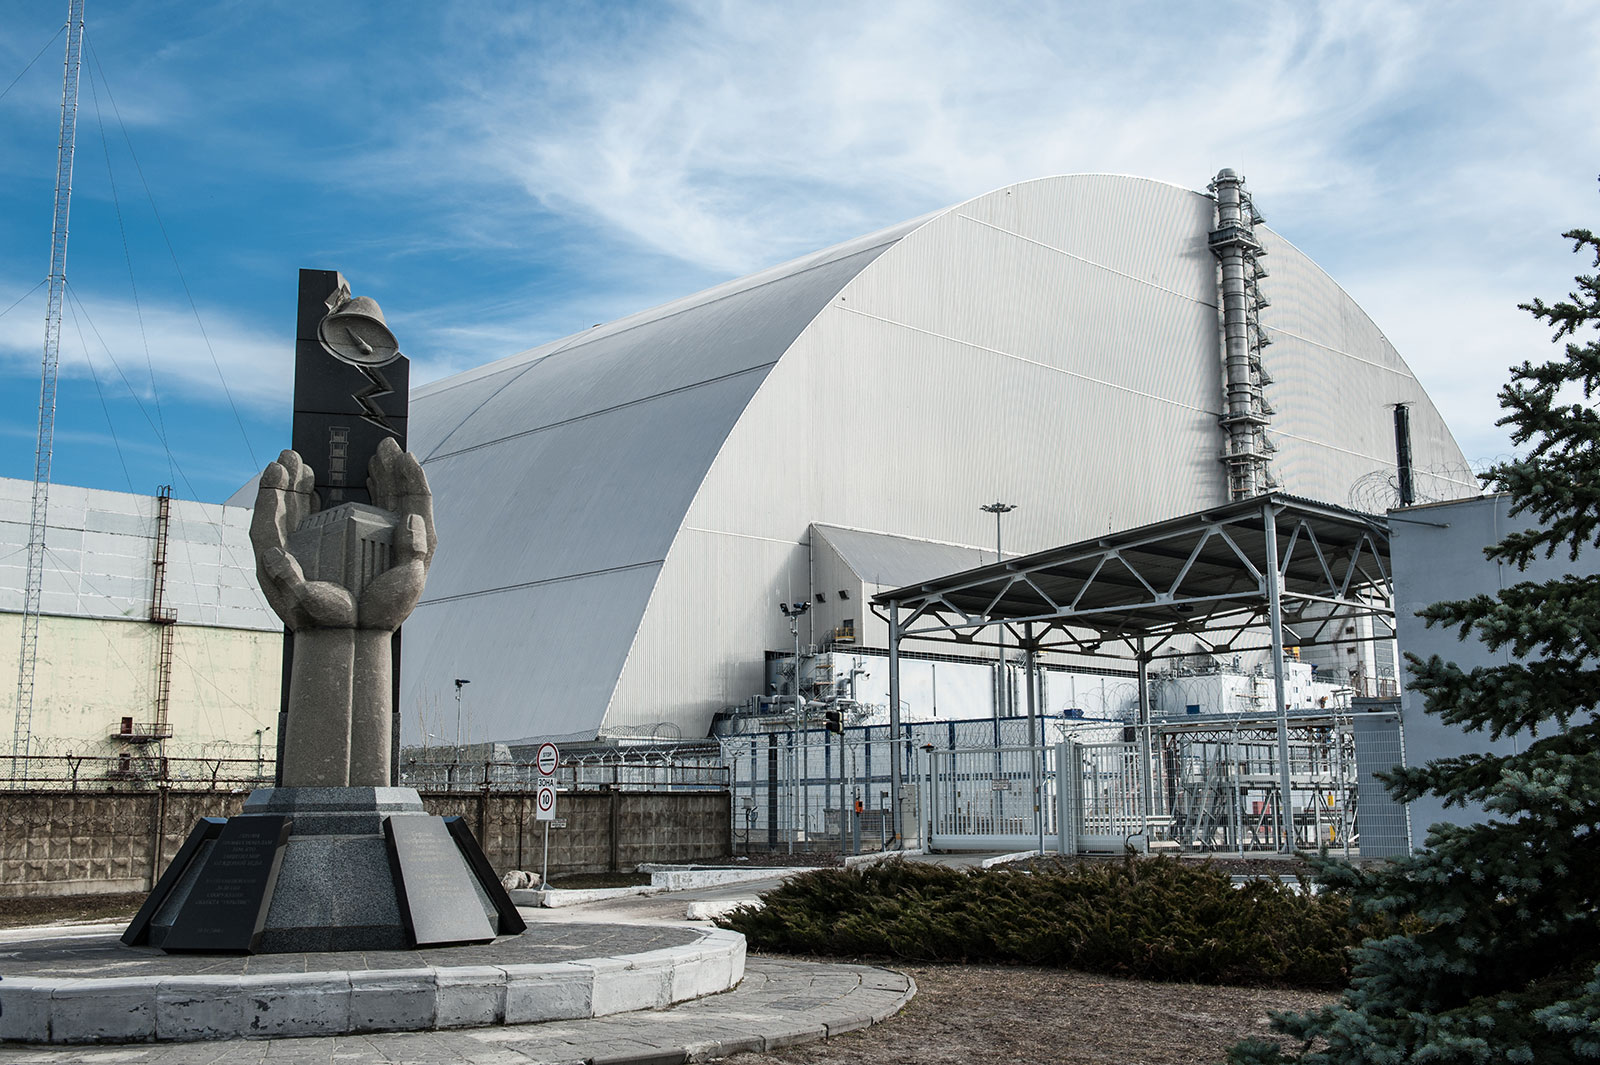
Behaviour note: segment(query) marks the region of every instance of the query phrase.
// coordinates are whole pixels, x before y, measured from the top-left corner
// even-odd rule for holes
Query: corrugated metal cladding
[[[703,734],[713,712],[761,690],[764,652],[792,643],[776,604],[810,596],[810,523],[992,550],[994,521],[977,507],[997,499],[1019,506],[1004,519],[1007,554],[1033,551],[1223,503],[1222,371],[1209,196],[1127,176],[1073,176],[1017,184],[917,221],[424,388],[413,397],[412,439],[438,495],[441,548],[424,602],[407,626],[405,708],[441,707],[454,700],[453,677],[471,678],[471,740],[600,733],[673,722],[687,735]],[[1266,324],[1278,474],[1285,491],[1342,504],[1357,477],[1394,462],[1390,404],[1411,402],[1418,465],[1460,461],[1459,449],[1402,361],[1353,301],[1293,246],[1260,229],[1271,251]]]
[[[454,678],[472,680],[463,697],[464,730],[472,739],[596,734],[682,516],[728,432],[773,364],[839,288],[897,238],[903,226],[536,349],[421,389],[412,396],[409,447],[422,459],[435,493],[440,543],[424,599],[405,627],[402,720],[409,741],[440,722],[453,739]]]
[[[147,620],[151,604],[158,503],[156,497],[55,485],[50,492],[44,571],[41,578],[41,614],[60,616]],[[250,510],[174,499],[169,512],[165,605],[185,625],[276,631],[282,627],[259,591],[248,534]],[[32,489],[31,481],[0,478],[0,612],[19,613],[23,610]]]

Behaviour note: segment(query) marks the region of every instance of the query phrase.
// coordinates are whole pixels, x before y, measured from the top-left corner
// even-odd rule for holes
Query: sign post
[[[556,820],[556,779],[554,775],[559,765],[559,751],[555,744],[547,742],[540,745],[536,755],[535,766],[539,774],[536,792],[536,820],[544,822],[544,839],[541,862],[541,889],[548,889],[548,854],[551,823]]]

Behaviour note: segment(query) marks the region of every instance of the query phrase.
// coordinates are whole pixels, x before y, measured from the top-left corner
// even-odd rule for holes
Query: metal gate
[[[1139,743],[1082,744],[1068,741],[1047,749],[1016,747],[955,749],[929,751],[926,821],[933,850],[1032,851],[1041,847],[1065,853],[1121,853],[1132,837],[1146,832],[1149,820],[1144,811],[1144,783],[1139,770]],[[1036,780],[1039,804],[1035,808]]]
[[[1140,772],[1139,744],[1132,742],[1085,744],[1069,742],[1056,746],[1057,764],[1067,766],[1071,787],[1065,790],[1061,819],[1070,829],[1070,836],[1062,841],[1062,849],[1069,853],[1122,853],[1130,838],[1147,832],[1148,819],[1143,808],[1144,777]]]
[[[1026,745],[928,751],[928,803],[924,814],[933,850],[1037,850],[1042,830],[1046,849],[1060,847],[1059,806],[1056,796],[1055,759],[1039,748]]]

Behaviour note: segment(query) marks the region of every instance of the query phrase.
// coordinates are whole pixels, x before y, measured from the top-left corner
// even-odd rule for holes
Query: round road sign
[[[536,757],[536,768],[541,776],[553,776],[559,763],[559,753],[556,744],[546,742],[539,746]]]
[[[546,813],[554,809],[555,801],[555,789],[546,787],[537,789],[537,805],[539,813]]]

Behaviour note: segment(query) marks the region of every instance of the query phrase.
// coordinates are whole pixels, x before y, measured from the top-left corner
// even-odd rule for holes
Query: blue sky
[[[1493,396],[1509,364],[1554,350],[1516,302],[1563,295],[1585,263],[1557,235],[1599,221],[1600,126],[1593,113],[1600,7],[1586,3],[1142,3],[606,4],[147,2],[90,1],[78,137],[54,479],[61,483],[221,500],[287,443],[296,269],[335,267],[382,304],[421,382],[490,360],[1022,179],[1072,171],[1140,174],[1200,189],[1224,165],[1244,173],[1268,222],[1325,267],[1375,319],[1422,379],[1471,459],[1508,452]],[[7,0],[0,8],[0,86],[45,52],[0,103],[0,291],[0,336],[0,476],[32,477],[59,99],[65,1]]]

